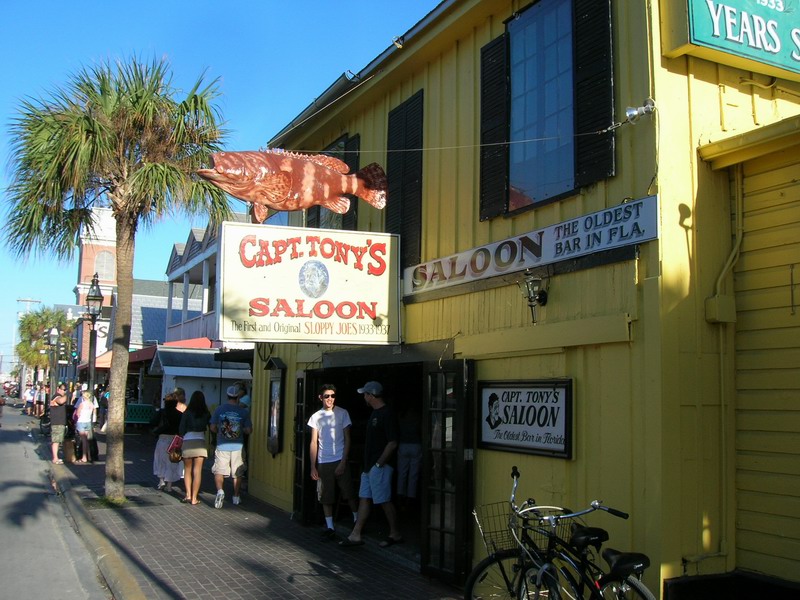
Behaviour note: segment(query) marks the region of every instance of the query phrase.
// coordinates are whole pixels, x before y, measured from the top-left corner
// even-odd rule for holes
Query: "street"
[[[0,578],[3,587],[0,596],[7,598],[85,598],[93,600],[106,600],[112,597],[99,575],[93,559],[86,550],[83,542],[74,530],[63,502],[55,493],[48,476],[49,457],[40,457],[30,431],[32,427],[38,427],[38,421],[21,414],[20,409],[8,405],[0,408],[0,486],[3,495],[0,504]]]

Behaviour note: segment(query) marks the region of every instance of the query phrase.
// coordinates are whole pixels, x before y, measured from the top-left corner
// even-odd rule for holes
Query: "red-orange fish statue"
[[[308,155],[278,150],[260,151],[220,152],[212,154],[213,168],[197,170],[197,174],[233,196],[254,204],[254,217],[257,222],[262,222],[266,216],[266,207],[281,211],[293,211],[320,205],[336,213],[345,214],[349,209],[351,200],[344,195],[350,194],[361,198],[378,209],[385,208],[387,197],[387,182],[385,172],[378,163],[373,163],[353,174],[349,174],[350,167],[339,159],[325,155]]]

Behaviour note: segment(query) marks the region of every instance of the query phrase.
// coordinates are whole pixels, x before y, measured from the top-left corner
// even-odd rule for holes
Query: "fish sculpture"
[[[350,199],[345,195],[355,195],[378,209],[385,208],[387,197],[387,182],[385,172],[379,164],[372,163],[351,175],[349,165],[334,157],[317,154],[309,155],[279,150],[219,152],[211,155],[213,163],[211,168],[198,170],[197,174],[236,198],[252,203],[254,220],[261,223],[266,217],[268,207],[280,211],[292,211],[305,209],[315,205],[320,205],[336,213],[345,214],[350,208]]]

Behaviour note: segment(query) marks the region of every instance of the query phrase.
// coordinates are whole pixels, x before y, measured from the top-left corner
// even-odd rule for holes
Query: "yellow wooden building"
[[[357,200],[343,216],[318,207],[289,215],[291,226],[392,233],[399,236],[401,343],[356,345],[325,337],[305,343],[258,342],[254,372],[250,492],[313,522],[314,496],[308,473],[305,421],[318,406],[316,387],[330,381],[341,391],[337,402],[352,414],[356,439],[368,413],[356,389],[369,380],[381,381],[396,412],[418,414],[424,442],[420,510],[404,525],[420,547],[420,570],[459,584],[485,552],[470,509],[508,498],[511,465],[520,467],[520,493],[543,503],[582,508],[595,498],[632,514],[626,522],[598,512],[591,523],[609,529],[612,547],[646,552],[653,561],[644,581],[661,598],[713,597],[697,590],[800,583],[800,272],[800,132],[800,19],[779,2],[552,0],[443,0],[357,74],[343,75],[270,141],[270,146],[311,153],[329,152],[356,169],[374,161],[385,167],[390,188],[384,211]],[[486,427],[487,397],[498,395],[504,422],[497,431]],[[558,411],[540,411],[536,398],[550,398]]]

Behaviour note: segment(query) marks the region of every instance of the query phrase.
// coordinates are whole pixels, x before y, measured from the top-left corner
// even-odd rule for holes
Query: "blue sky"
[[[357,73],[434,8],[439,0],[390,0],[302,1],[266,0],[215,2],[206,1],[143,0],[133,3],[96,0],[45,0],[38,2],[7,2],[0,20],[0,55],[6,57],[0,96],[0,214],[5,214],[8,206],[6,191],[11,177],[8,137],[9,125],[23,97],[47,97],[83,67],[110,59],[166,57],[172,66],[175,82],[187,89],[204,71],[209,81],[218,77],[221,96],[217,102],[230,133],[225,146],[230,150],[258,149],[293,119],[345,71]],[[16,334],[17,314],[27,306],[16,299],[35,299],[43,302],[30,307],[73,304],[77,273],[76,261],[56,264],[55,259],[32,257],[22,263],[9,253],[4,240],[0,247],[0,272],[6,292],[0,296],[0,352],[3,372],[7,371]],[[167,218],[150,230],[137,233],[134,277],[164,281],[166,265],[174,242],[185,242],[191,226],[204,226],[206,222]],[[244,211],[244,203],[233,201],[233,210]]]

